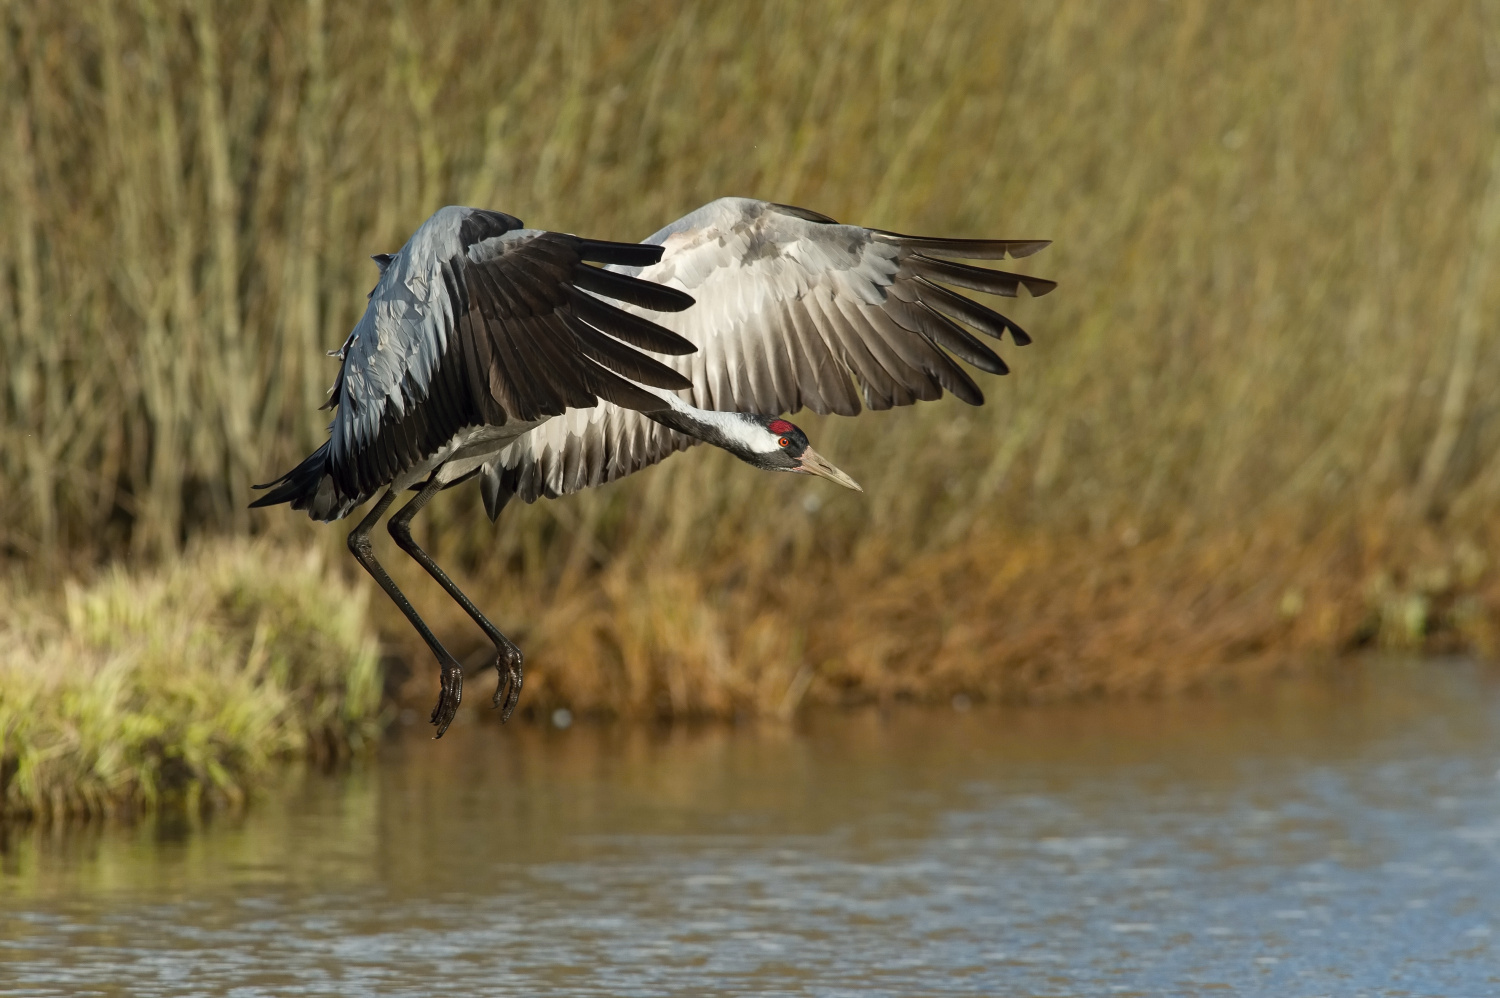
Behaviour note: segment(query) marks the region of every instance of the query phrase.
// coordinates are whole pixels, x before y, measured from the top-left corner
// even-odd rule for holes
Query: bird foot
[[[438,727],[434,739],[442,738],[456,714],[461,700],[463,679],[462,669],[455,660],[441,666],[441,692],[430,719],[431,723]]]
[[[503,708],[501,723],[508,721],[519,700],[524,677],[523,672],[523,656],[519,648],[508,642],[504,646],[497,646],[497,657],[495,666],[499,675],[496,690],[492,699],[493,708]]]

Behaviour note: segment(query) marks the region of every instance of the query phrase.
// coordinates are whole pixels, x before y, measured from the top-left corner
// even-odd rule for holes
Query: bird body
[[[266,489],[253,507],[286,502],[320,520],[341,519],[384,488],[380,501],[350,535],[350,548],[407,615],[440,660],[444,688],[432,718],[441,737],[459,704],[463,673],[376,561],[366,535],[400,492],[420,487],[416,497],[391,519],[390,531],[494,641],[502,679],[494,701],[510,716],[522,683],[521,655],[410,537],[409,521],[438,491],[477,475],[492,520],[511,498],[553,498],[623,477],[699,442],[714,443],[759,468],[817,475],[857,490],[855,482],[811,449],[803,432],[778,414],[802,409],[849,415],[953,394],[974,405],[984,397],[954,356],[990,373],[1006,374],[1004,362],[964,327],[1024,345],[1030,339],[1014,322],[944,285],[1008,296],[1047,293],[1053,282],[954,262],[1030,255],[1046,242],[926,239],[842,224],[808,210],[738,197],[711,202],[637,244],[604,242],[523,227],[519,220],[499,212],[451,206],[437,211],[396,254],[375,256],[381,272],[363,315],[336,356],[342,361],[326,407],[335,409],[328,442]]]

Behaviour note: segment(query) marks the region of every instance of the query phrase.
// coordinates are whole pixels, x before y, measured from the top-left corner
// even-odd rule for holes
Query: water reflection
[[[1500,700],[1492,682],[1468,666],[1428,664],[1377,671],[1374,678],[1300,686],[1270,698],[1018,711],[900,711],[814,717],[795,729],[498,729],[464,714],[446,739],[398,738],[375,765],[335,777],[303,772],[239,820],[11,833],[0,859],[0,993],[9,994],[845,994],[1194,994],[1226,987],[1237,994],[1500,994],[1500,908]]]

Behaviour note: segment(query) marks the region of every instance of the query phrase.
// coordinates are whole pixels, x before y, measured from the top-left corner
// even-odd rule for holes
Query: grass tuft
[[[274,760],[290,756],[337,757],[358,749],[378,732],[381,692],[376,650],[366,619],[365,594],[330,577],[319,554],[298,555],[244,542],[205,544],[160,570],[133,572],[114,567],[90,583],[67,583],[62,600],[12,591],[0,605],[0,815],[99,815],[135,811],[170,802],[191,806],[240,802]]]

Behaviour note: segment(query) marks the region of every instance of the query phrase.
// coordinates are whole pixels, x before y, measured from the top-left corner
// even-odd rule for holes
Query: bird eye
[[[781,437],[778,442],[780,447],[788,447],[790,442],[789,438],[785,437]]]

